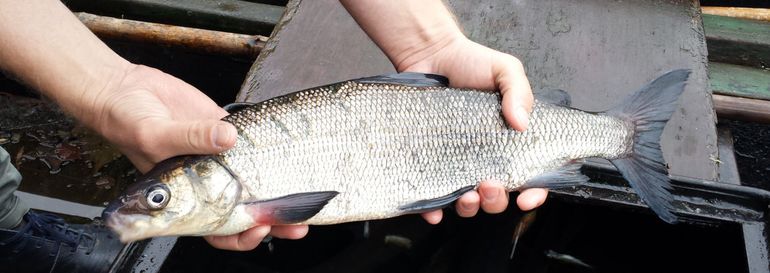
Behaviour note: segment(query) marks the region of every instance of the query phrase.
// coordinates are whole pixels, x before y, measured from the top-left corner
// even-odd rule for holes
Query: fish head
[[[107,226],[119,234],[121,241],[130,242],[152,237],[165,236],[206,235],[211,233],[226,222],[240,198],[241,186],[235,174],[216,156],[187,156],[171,158],[162,162],[131,185],[126,190],[118,199],[109,204],[103,213]]]

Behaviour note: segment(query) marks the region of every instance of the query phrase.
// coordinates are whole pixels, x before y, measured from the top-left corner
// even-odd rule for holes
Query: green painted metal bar
[[[760,68],[765,68],[770,67],[770,22],[742,19],[704,14],[702,17],[706,36],[709,55],[709,60],[719,62],[745,65]]]
[[[709,71],[710,85],[713,93],[718,94],[741,97],[766,100],[770,100],[770,70],[760,69],[751,67],[715,62],[709,62]]]
[[[243,1],[231,0],[208,1],[204,0],[103,0],[99,1],[81,0],[62,0],[72,11],[83,11],[96,14],[128,19],[207,29],[246,34],[252,34],[269,35],[275,25],[283,14],[284,7]]]

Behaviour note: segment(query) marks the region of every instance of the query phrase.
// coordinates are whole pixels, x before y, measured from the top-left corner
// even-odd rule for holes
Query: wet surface
[[[735,156],[742,185],[745,185],[770,190],[770,125],[766,125],[746,122],[725,120],[720,120],[720,124],[724,124],[728,126],[732,132],[734,139]]]
[[[59,111],[55,104],[39,99],[5,93],[0,93],[0,104],[5,106],[0,111],[0,145],[10,153],[12,162],[22,175],[23,179],[19,190],[36,194],[89,205],[100,206],[113,199],[133,179],[136,172],[132,164],[113,147],[99,136],[79,124]]]

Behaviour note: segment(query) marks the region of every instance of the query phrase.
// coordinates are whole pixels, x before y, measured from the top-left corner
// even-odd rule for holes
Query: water
[[[459,218],[449,210],[445,211],[445,220],[437,226],[428,225],[418,216],[408,216],[382,221],[371,221],[369,238],[362,237],[364,223],[352,223],[334,226],[313,226],[307,238],[300,240],[272,239],[273,251],[265,243],[253,251],[244,253],[217,250],[210,247],[201,238],[180,238],[160,272],[424,272],[681,272],[747,272],[741,227],[732,223],[719,226],[668,225],[649,213],[641,214],[599,206],[570,203],[552,199],[539,209],[531,227],[522,235],[513,259],[509,257],[512,245],[512,235],[522,213],[512,206],[503,214],[491,215],[482,214],[474,218]],[[394,236],[410,244],[393,243]],[[580,260],[584,265],[570,261],[570,257]]]

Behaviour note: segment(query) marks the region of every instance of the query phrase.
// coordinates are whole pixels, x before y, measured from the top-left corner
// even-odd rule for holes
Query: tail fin
[[[619,106],[606,112],[606,114],[618,117],[628,121],[635,125],[632,153],[627,157],[610,160],[645,202],[660,218],[669,223],[676,223],[677,217],[671,212],[673,199],[670,182],[659,142],[661,134],[667,122],[677,107],[677,102],[683,90],[690,72],[689,70],[681,69],[666,73],[645,86],[629,97]]]

